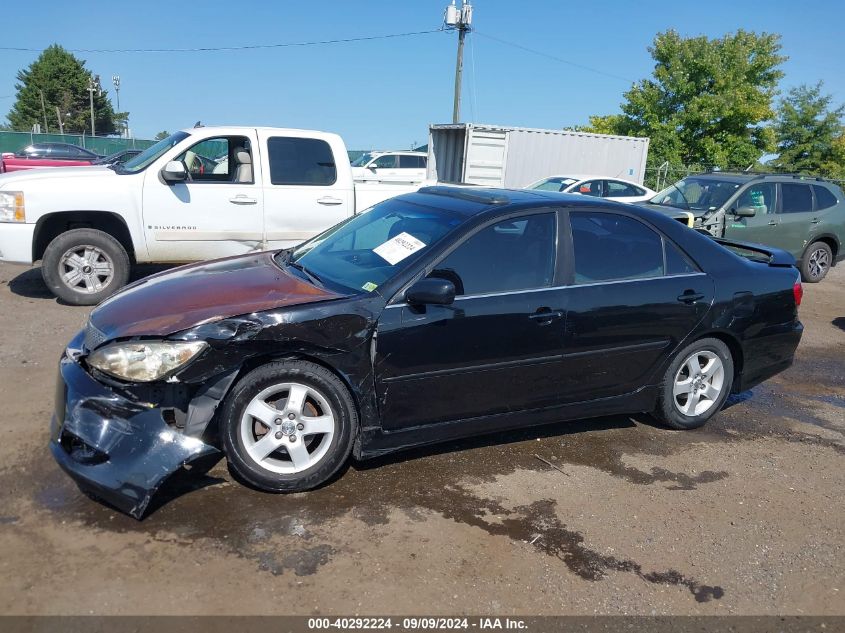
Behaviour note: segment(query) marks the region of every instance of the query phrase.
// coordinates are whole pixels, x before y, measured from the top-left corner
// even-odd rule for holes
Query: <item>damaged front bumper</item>
[[[182,467],[202,459],[213,459],[221,454],[218,449],[195,436],[187,435],[166,421],[161,410],[145,403],[133,401],[94,379],[68,351],[60,361],[55,408],[51,423],[50,447],[54,457],[62,469],[77,482],[81,489],[94,495],[137,519],[142,518],[154,494],[167,478]]]

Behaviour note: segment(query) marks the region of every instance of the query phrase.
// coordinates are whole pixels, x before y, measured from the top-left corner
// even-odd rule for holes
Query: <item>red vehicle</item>
[[[15,153],[3,153],[0,157],[0,173],[43,167],[85,166],[90,164],[101,156],[84,148],[65,143],[35,143],[24,148]]]

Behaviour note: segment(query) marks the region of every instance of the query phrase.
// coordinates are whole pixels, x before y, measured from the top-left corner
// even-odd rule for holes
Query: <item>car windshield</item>
[[[337,286],[345,291],[370,292],[409,266],[466,219],[464,215],[420,205],[406,200],[390,199],[375,206],[371,209],[339,224],[291,251],[284,251],[277,256],[279,263],[299,269],[301,273],[328,286]]]
[[[577,179],[564,176],[557,176],[544,179],[530,186],[530,189],[546,191],[561,192],[577,181]]]
[[[705,178],[697,177],[687,177],[662,190],[651,199],[650,203],[660,205],[674,207],[687,210],[715,210],[722,206],[736,191],[742,183],[720,180],[710,177]]]
[[[160,157],[167,151],[189,136],[187,132],[179,131],[153,145],[124,163],[115,166],[118,173],[125,174],[138,173]]]
[[[362,167],[366,165],[374,156],[374,154],[370,152],[366,152],[357,158],[353,161],[352,160],[351,166],[356,167]]]

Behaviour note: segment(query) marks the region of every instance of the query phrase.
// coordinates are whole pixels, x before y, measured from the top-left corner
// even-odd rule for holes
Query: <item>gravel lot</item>
[[[0,613],[9,614],[709,614],[845,614],[843,467],[845,419],[845,265],[820,284],[806,287],[801,316],[807,329],[792,369],[737,398],[702,431],[678,432],[654,426],[648,419],[617,417],[555,425],[538,430],[495,435],[350,466],[336,482],[315,492],[288,496],[262,494],[237,485],[221,462],[202,481],[173,481],[161,506],[141,523],[87,499],[54,464],[46,446],[58,355],[87,316],[88,309],[60,305],[47,292],[36,268],[0,264],[0,381],[3,397],[0,431]]]

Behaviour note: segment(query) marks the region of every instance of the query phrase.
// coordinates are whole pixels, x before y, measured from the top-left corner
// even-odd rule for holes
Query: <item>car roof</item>
[[[594,197],[538,190],[493,188],[469,186],[448,186],[439,185],[423,187],[414,193],[404,194],[401,198],[415,203],[459,213],[467,216],[495,214],[504,209],[514,210],[558,206],[585,208],[610,209],[614,208],[629,213],[633,211],[651,217],[652,214],[660,215],[655,212],[631,205]]]

